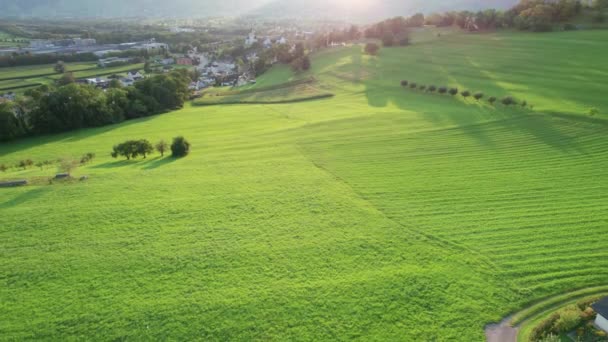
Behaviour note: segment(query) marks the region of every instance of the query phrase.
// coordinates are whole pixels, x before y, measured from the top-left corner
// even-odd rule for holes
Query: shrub
[[[494,104],[496,102],[497,98],[493,96],[492,96],[488,98],[488,102],[491,104]]]
[[[377,43],[367,43],[364,48],[365,53],[369,55],[377,55],[378,52],[380,48]]]
[[[483,98],[484,94],[480,92],[478,92],[474,94],[473,96],[476,100],[480,101],[479,100]]]
[[[522,107],[526,107],[527,105],[527,101],[523,100],[521,104]]]
[[[171,146],[172,156],[175,157],[182,157],[187,156],[190,150],[190,144],[184,137],[180,136],[174,138],[172,143]]]
[[[558,313],[553,313],[551,316],[544,320],[534,327],[530,335],[530,341],[537,341],[541,339],[551,333],[553,328],[554,324],[560,317]]]
[[[428,91],[431,92],[435,92],[437,89],[437,87],[433,85],[431,85],[428,87]]]
[[[401,82],[401,86],[405,87],[407,86],[409,82],[406,80],[402,80]]]
[[[160,140],[156,145],[155,147],[157,151],[161,154],[161,157],[163,157],[165,152],[167,151],[169,147],[167,142],[163,140]]]
[[[80,160],[80,163],[84,165],[90,162],[94,159],[95,155],[95,154],[90,152],[83,155]]]
[[[440,87],[439,86],[438,91],[440,94],[445,94],[447,91],[447,87]]]
[[[409,84],[410,88],[415,89],[417,86],[417,84],[413,82]]]
[[[0,171],[2,172],[6,172],[8,168],[5,164],[0,164]]]
[[[591,116],[595,116],[599,114],[599,110],[596,108],[590,108],[588,111],[588,115]]]
[[[40,170],[43,170],[44,164],[43,162],[38,162],[37,161],[36,166],[40,168]]]
[[[463,91],[462,90],[461,95],[465,98],[466,100],[466,98],[471,96],[471,92],[467,90]]]
[[[569,332],[577,327],[581,322],[581,312],[576,305],[566,307],[558,312],[559,318],[555,321],[554,325],[554,329],[556,333],[565,333]]]
[[[501,101],[504,105],[508,106],[511,105],[516,104],[516,102],[512,97],[508,96],[505,96]]]
[[[25,159],[27,160],[23,160],[19,161],[18,166],[24,169],[26,169],[28,167],[33,165],[34,164],[32,160],[30,159]]]
[[[428,88],[424,85],[420,85],[419,88],[419,89],[423,91],[427,89]]]
[[[458,94],[458,89],[456,88],[450,88],[448,92],[449,92],[450,95],[454,96]]]
[[[78,161],[70,157],[65,157],[60,160],[59,169],[59,171],[67,173],[69,175],[74,170],[78,167]]]

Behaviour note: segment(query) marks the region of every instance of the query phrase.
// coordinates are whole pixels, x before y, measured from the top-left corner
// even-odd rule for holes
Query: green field
[[[43,84],[50,84],[59,79],[63,75],[56,73],[53,69],[54,65],[38,65],[36,66],[31,66],[8,68],[0,68],[0,92],[14,91],[18,93],[27,90],[27,87],[34,87]],[[95,63],[87,62],[81,63],[66,63],[68,72],[73,72],[74,78],[88,78],[102,76],[108,76],[114,74],[122,74],[132,70],[139,70],[143,69],[143,63],[112,67],[102,68],[97,67]]]
[[[336,95],[329,99],[295,103],[216,106],[186,106],[183,110],[117,125],[25,140],[0,145],[0,163],[14,164],[25,157],[37,161],[96,152],[95,162],[73,173],[91,177],[84,182],[0,189],[0,335],[3,339],[184,340],[322,340],[483,341],[484,327],[543,298],[608,283],[608,251],[604,239],[608,231],[608,138],[607,30],[542,34],[505,33],[470,35],[450,34],[404,48],[382,49],[378,57],[364,56],[359,46],[327,50],[312,58],[313,70],[299,77],[314,77],[318,84]],[[113,160],[109,155],[113,145],[128,139],[166,139],[183,134],[193,145],[190,157],[176,160],[155,155],[135,161]],[[534,110],[496,105],[403,89],[398,84],[403,79],[428,84],[456,86],[500,97],[508,95],[533,103]],[[0,178],[13,179],[53,176],[55,168],[11,169]],[[264,74],[256,87],[280,84],[294,79],[284,68]],[[587,115],[590,106],[600,110],[594,118]]]
[[[215,91],[213,88],[203,92],[203,96],[193,102],[196,105],[244,104],[259,104],[282,103],[289,103],[323,99],[334,96],[313,78],[305,78],[299,80],[286,82],[268,86],[260,86],[252,88],[244,87],[240,89],[225,91]],[[274,75],[269,76],[274,78]]]

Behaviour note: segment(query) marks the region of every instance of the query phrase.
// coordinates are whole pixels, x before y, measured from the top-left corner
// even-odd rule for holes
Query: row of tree
[[[152,143],[146,139],[134,140],[129,140],[114,146],[111,155],[114,158],[121,156],[128,160],[137,158],[137,157],[141,156],[145,159],[150,154],[157,150],[161,155],[161,157],[170,149],[172,153],[172,157],[183,157],[189,154],[191,145],[183,136],[174,137],[172,144],[169,146],[167,142],[161,139],[156,145],[152,145]]]
[[[125,120],[148,116],[181,107],[189,95],[190,76],[186,70],[177,70],[167,74],[158,75],[136,82],[133,86],[122,88],[119,82],[113,82],[111,88],[104,90],[88,85],[72,83],[62,86],[54,87],[45,85],[26,92],[25,96],[14,102],[0,104],[0,141],[5,141],[28,135],[54,133],[89,127],[97,127],[121,122]]]
[[[459,89],[454,87],[450,87],[442,86],[438,87],[434,85],[427,86],[423,84],[418,84],[414,82],[410,82],[406,80],[401,80],[401,86],[405,88],[416,89],[427,92],[434,93],[436,92],[440,94],[448,94],[452,96],[455,96],[459,94],[465,99],[471,97],[478,101],[480,101],[485,95],[481,92],[476,92],[474,93],[468,90],[459,91]],[[524,100],[518,103],[512,96],[504,96],[500,102],[506,106],[515,105],[521,105],[522,107],[531,106]],[[487,98],[489,103],[493,105],[498,99],[493,96],[491,96]]]
[[[23,66],[47,64],[52,64],[59,61],[70,62],[80,62],[97,61],[99,58],[92,53],[66,54],[32,54],[27,52],[22,54],[14,53],[10,55],[0,56],[0,67],[8,67]]]

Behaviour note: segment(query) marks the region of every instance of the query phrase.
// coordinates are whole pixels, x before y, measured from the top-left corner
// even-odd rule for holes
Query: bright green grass
[[[276,105],[187,106],[180,111],[118,125],[26,140],[0,146],[0,163],[13,163],[28,157],[35,161],[95,152],[95,162],[74,172],[91,176],[87,182],[0,190],[0,335],[7,339],[26,339],[323,340],[483,341],[483,326],[543,298],[578,288],[607,285],[608,254],[603,237],[608,233],[608,179],[608,142],[606,134],[607,83],[601,82],[608,69],[602,54],[608,31],[538,34],[453,35],[406,48],[384,49],[378,58],[363,56],[358,47],[329,50],[314,57],[312,75],[337,96],[326,100]],[[112,145],[130,138],[167,139],[182,134],[192,142],[192,155],[180,160],[150,156],[148,160],[118,161],[108,157]],[[399,80],[456,85],[491,94],[523,96],[536,105],[536,112],[488,105],[401,89]],[[53,175],[55,169],[10,170],[3,178],[11,179]],[[600,117],[592,119],[583,114],[588,105],[601,109]],[[272,84],[282,83],[271,71]]]

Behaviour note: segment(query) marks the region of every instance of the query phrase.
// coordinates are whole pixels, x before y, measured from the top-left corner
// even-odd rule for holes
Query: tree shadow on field
[[[151,170],[170,164],[174,162],[178,159],[170,156],[160,157],[161,156],[149,160],[144,163],[143,170]]]
[[[45,188],[39,187],[40,188],[33,189],[29,191],[19,194],[15,197],[7,201],[0,204],[0,209],[6,209],[17,206],[32,200],[39,198],[42,194],[46,192]]]
[[[118,160],[120,161],[116,161],[108,162],[92,166],[92,168],[101,169],[106,169],[122,167],[136,165],[141,163],[140,161],[136,160]]]

